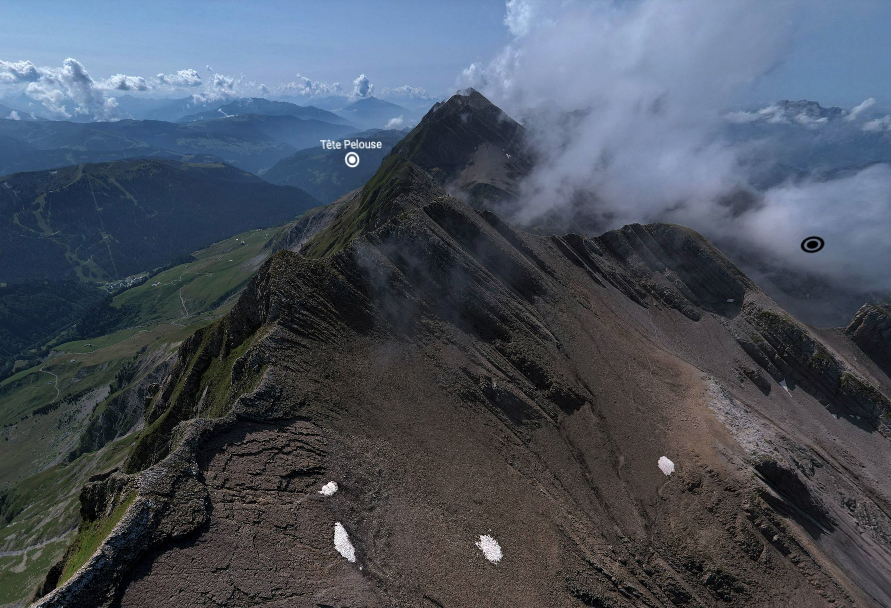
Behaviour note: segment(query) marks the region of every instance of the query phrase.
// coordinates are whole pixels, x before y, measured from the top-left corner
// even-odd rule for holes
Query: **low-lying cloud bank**
[[[716,2],[675,2],[667,0],[608,2],[509,0],[504,23],[515,37],[489,64],[471,64],[459,78],[458,86],[473,86],[526,125],[540,162],[522,185],[522,203],[513,220],[532,224],[554,214],[577,212],[580,200],[603,230],[632,222],[669,221],[691,226],[715,240],[739,243],[786,267],[805,270],[863,289],[891,289],[887,262],[891,257],[891,166],[872,166],[828,181],[797,175],[765,191],[757,191],[750,169],[753,143],[726,138],[727,123],[784,123],[805,129],[818,129],[834,120],[862,133],[891,129],[891,117],[867,119],[872,98],[847,112],[793,104],[770,106],[760,111],[728,113],[742,93],[783,61],[789,51],[790,31],[805,3],[792,0],[760,4],[756,11],[747,0]],[[817,255],[802,252],[800,241],[813,234],[825,238],[827,247]]]

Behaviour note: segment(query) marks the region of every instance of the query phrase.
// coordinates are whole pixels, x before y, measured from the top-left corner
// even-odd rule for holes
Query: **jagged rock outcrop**
[[[887,375],[891,378],[891,305],[874,305],[866,304],[859,310],[845,331],[854,343],[876,363]]]

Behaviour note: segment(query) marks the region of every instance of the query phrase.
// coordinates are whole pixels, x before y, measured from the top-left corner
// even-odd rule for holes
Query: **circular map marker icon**
[[[824,241],[822,238],[815,236],[811,236],[802,241],[801,245],[801,249],[806,252],[810,253],[814,253],[820,251],[824,246]]]
[[[355,152],[350,152],[346,153],[345,159],[345,163],[348,167],[353,168],[357,167],[359,165],[360,161],[359,155]]]

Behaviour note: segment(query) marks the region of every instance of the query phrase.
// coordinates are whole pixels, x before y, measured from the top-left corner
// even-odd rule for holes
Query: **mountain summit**
[[[701,235],[675,224],[631,225],[596,237],[530,235],[447,194],[447,186],[481,148],[513,144],[503,129],[521,132],[473,92],[436,107],[393,152],[367,184],[324,213],[324,227],[267,260],[228,315],[185,340],[169,375],[146,391],[144,425],[122,469],[97,476],[82,492],[83,524],[66,557],[48,576],[39,608],[70,606],[307,606],[703,607],[720,606],[868,607],[891,603],[891,521],[888,450],[891,433],[890,379],[856,346],[881,337],[886,317],[868,318],[824,339],[786,313]],[[477,124],[488,131],[440,129],[441,125]]]
[[[437,182],[453,187],[467,196],[470,203],[478,207],[487,202],[509,199],[515,195],[518,182],[531,169],[531,161],[524,147],[524,128],[474,89],[467,89],[443,102],[437,103],[403,141],[394,148],[394,153],[409,160],[432,175]]]

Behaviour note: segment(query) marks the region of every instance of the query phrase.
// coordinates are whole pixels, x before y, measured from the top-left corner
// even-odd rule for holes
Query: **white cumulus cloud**
[[[876,102],[875,98],[870,97],[866,99],[862,102],[853,108],[850,112],[845,118],[845,120],[850,121],[856,120],[863,112],[873,106]]]
[[[311,79],[307,77],[297,74],[296,79],[292,82],[280,85],[272,90],[278,94],[287,95],[294,95],[312,98],[315,97],[324,97],[342,94],[341,86],[339,82],[329,83]]]
[[[385,128],[388,129],[397,129],[401,128],[404,123],[404,117],[401,115],[391,119],[386,123]]]
[[[171,74],[158,73],[156,77],[158,81],[162,84],[177,88],[196,87],[201,86],[203,82],[198,72],[193,69],[183,69]]]
[[[145,78],[136,76],[129,76],[121,74],[117,74],[105,79],[97,81],[97,86],[99,89],[113,91],[145,91],[151,87]]]
[[[506,4],[506,14],[504,19],[504,23],[513,35],[518,37],[526,35],[530,29],[535,16],[535,12],[533,3],[527,0],[509,0]]]
[[[418,87],[413,87],[409,85],[403,85],[403,86],[392,88],[385,88],[381,90],[380,97],[384,98],[418,100],[428,100],[432,98],[424,88]]]
[[[368,78],[363,73],[353,81],[353,89],[350,97],[354,100],[365,98],[371,96],[373,93],[373,86]]]
[[[865,122],[862,127],[863,131],[872,132],[876,132],[891,131],[891,115],[885,115],[885,116]]]
[[[9,84],[27,82],[35,82],[41,78],[42,72],[32,62],[28,61],[11,62],[0,60],[0,83],[5,83]]]

